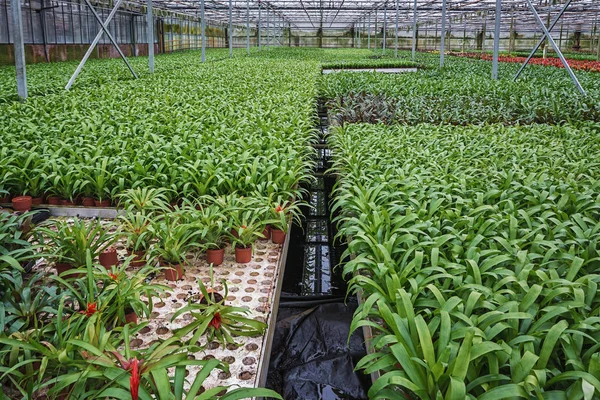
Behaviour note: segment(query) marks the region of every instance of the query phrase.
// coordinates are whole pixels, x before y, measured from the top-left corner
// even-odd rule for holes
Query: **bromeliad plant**
[[[187,224],[181,214],[176,212],[162,214],[157,216],[151,224],[149,229],[157,241],[153,246],[150,252],[151,258],[157,258],[165,269],[165,274],[168,280],[179,280],[183,275],[183,265],[186,261],[186,255],[190,249],[201,246],[196,240],[198,235],[196,230],[193,225]]]
[[[49,259],[53,261],[58,267],[64,264],[66,269],[74,268],[78,268],[86,265],[86,259],[88,251],[94,260],[104,250],[115,243],[116,239],[116,235],[108,232],[99,219],[83,220],[75,217],[72,221],[62,220],[50,220],[38,228],[38,231],[43,234],[44,246],[45,250],[49,255]]]
[[[220,301],[215,301],[215,296],[210,295],[200,278],[198,282],[202,297],[205,301],[195,303],[190,301],[188,305],[180,309],[173,315],[172,320],[185,313],[189,313],[193,316],[193,320],[187,325],[175,331],[175,334],[180,337],[184,337],[189,334],[193,334],[187,343],[194,344],[198,343],[201,338],[206,335],[206,343],[209,343],[215,339],[219,341],[225,349],[227,344],[232,344],[236,345],[235,337],[251,337],[263,334],[267,326],[265,323],[247,317],[250,311],[244,308],[225,305],[225,300],[228,295],[228,288],[226,282],[222,281],[224,291]]]
[[[368,373],[379,372],[381,376],[368,391],[371,398],[399,396],[400,390],[411,398],[431,399],[472,397],[481,399],[549,397],[584,399],[600,396],[598,344],[600,325],[595,311],[600,307],[600,293],[597,289],[598,250],[595,244],[600,237],[598,186],[599,165],[593,161],[599,156],[598,138],[592,129],[542,126],[511,128],[496,126],[466,128],[441,126],[392,127],[353,125],[335,129],[331,141],[335,156],[333,171],[342,177],[336,186],[334,212],[338,212],[339,238],[349,240],[346,255],[356,256],[344,265],[351,293],[360,292],[364,300],[355,313],[352,330],[366,326],[374,331],[369,344],[375,351],[357,365]],[[559,151],[551,144],[559,137],[563,146]]]

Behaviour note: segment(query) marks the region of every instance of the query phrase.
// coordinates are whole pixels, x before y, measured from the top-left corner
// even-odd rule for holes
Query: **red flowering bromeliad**
[[[280,205],[279,205],[275,208],[275,212],[279,213],[285,211],[284,207],[283,207]]]
[[[122,369],[131,372],[130,381],[130,392],[133,400],[138,400],[139,396],[139,389],[141,378],[141,371],[140,364],[144,362],[144,360],[139,360],[135,357],[129,360],[127,360],[119,353],[115,351],[110,352],[117,358],[120,364]]]
[[[89,318],[90,317],[98,311],[97,308],[97,303],[95,302],[92,303],[88,302],[85,310],[81,310],[80,313],[85,315]]]
[[[110,273],[108,273],[109,278],[110,278],[115,281],[117,281],[118,278],[116,274]]]
[[[215,330],[219,330],[221,325],[222,321],[221,315],[219,313],[215,313],[210,322],[208,326],[210,326],[214,328]]]

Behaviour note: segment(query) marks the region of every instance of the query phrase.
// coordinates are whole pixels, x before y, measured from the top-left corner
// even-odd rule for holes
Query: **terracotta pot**
[[[118,265],[119,263],[117,252],[115,248],[113,247],[109,247],[109,248],[105,250],[99,254],[99,261],[101,265],[108,269],[110,269],[110,267]]]
[[[43,204],[43,198],[41,197],[32,197],[32,205],[39,205]]]
[[[282,244],[285,242],[286,234],[283,230],[281,230],[273,228],[271,231],[271,234],[272,242],[278,244]]]
[[[95,200],[91,197],[84,197],[82,201],[82,205],[85,207],[94,207],[95,205]]]
[[[63,199],[61,199],[60,204],[63,206],[75,206],[75,202],[71,200]]]
[[[19,212],[25,212],[30,210],[32,205],[32,197],[30,196],[17,196],[19,197],[14,197],[12,200],[12,206],[14,211]]]
[[[264,237],[260,240],[270,240],[271,238],[271,233],[272,229],[270,225],[267,225],[263,231],[262,233]]]
[[[75,267],[71,264],[67,263],[58,263],[58,261],[55,265],[57,272],[58,275],[62,275],[65,272],[70,270],[74,268]]]
[[[49,196],[47,199],[48,204],[51,205],[60,205],[61,203],[61,201],[60,196]]]
[[[223,297],[219,292],[214,289],[207,289],[207,293],[214,301],[215,302],[222,302],[224,298]],[[201,304],[208,304],[207,300],[203,295],[201,292],[199,302]]]
[[[220,265],[223,263],[224,257],[224,253],[225,249],[209,249],[206,251],[207,261],[209,264],[211,263],[216,266]]]
[[[8,196],[0,197],[0,204],[7,204],[11,203],[11,200],[12,198],[9,194]]]
[[[125,310],[125,324],[129,324],[130,323],[134,325],[137,325],[138,321],[137,315],[135,312],[135,311],[128,309],[129,310]]]
[[[177,264],[173,265],[169,264],[162,264],[162,266],[167,267],[164,269],[165,277],[166,279],[170,281],[176,281],[183,278],[183,276],[184,272],[182,267],[181,264]]]
[[[235,254],[236,262],[239,263],[248,263],[251,261],[252,257],[252,246],[245,248],[236,247],[235,250]]]
[[[134,256],[129,265],[133,267],[141,267],[146,264],[145,256],[145,252],[143,251],[133,251],[128,250],[128,256],[129,256],[133,255]]]
[[[106,199],[102,200],[94,200],[95,206],[98,207],[110,207],[111,202],[110,201],[109,199]]]

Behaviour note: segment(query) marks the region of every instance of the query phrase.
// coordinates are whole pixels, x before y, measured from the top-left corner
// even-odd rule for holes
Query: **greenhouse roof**
[[[395,25],[397,14],[399,26],[405,28],[412,25],[414,0],[380,1],[352,0],[280,0],[274,1],[252,0],[236,0],[232,2],[234,24],[245,24],[249,15],[251,24],[256,25],[260,17],[261,24],[267,24],[267,17],[273,11],[279,23],[284,22],[294,28],[306,30],[329,29],[347,29],[353,26],[358,28],[368,24],[382,26],[384,19],[389,26]],[[450,27],[466,25],[470,30],[486,25],[493,24],[497,0],[447,0],[447,14]],[[573,0],[561,19],[564,29],[590,31],[594,30],[600,14],[600,2],[596,0]],[[536,29],[535,20],[525,0],[502,0],[503,24],[502,31],[508,31],[511,24],[518,26],[520,30]],[[437,23],[441,20],[443,4],[442,0],[417,0],[417,19],[420,25]],[[155,6],[191,14],[199,15],[199,0],[157,0]],[[207,19],[226,22],[229,16],[229,0],[206,0],[205,5]],[[553,19],[560,11],[567,0],[532,0],[541,17]]]

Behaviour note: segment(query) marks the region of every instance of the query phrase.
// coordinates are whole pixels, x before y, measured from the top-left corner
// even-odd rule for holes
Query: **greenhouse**
[[[600,399],[600,2],[596,0],[109,0],[0,0],[0,399],[282,399],[286,400],[441,399]]]

